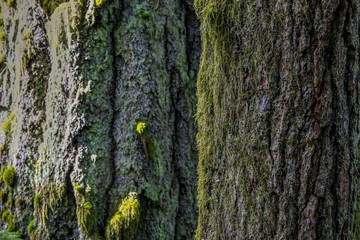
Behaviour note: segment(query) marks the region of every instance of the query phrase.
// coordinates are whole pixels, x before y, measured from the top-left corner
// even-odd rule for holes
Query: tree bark
[[[199,221],[196,239],[359,239],[357,212],[359,120],[359,2],[350,0],[300,1],[275,1],[195,0],[196,13],[201,21],[203,52],[198,80],[198,95],[199,99],[197,116],[199,125],[198,141],[199,147]]]
[[[3,29],[7,36],[1,42],[1,53],[5,60],[1,67],[0,86],[0,124],[7,122],[11,112],[15,115],[10,132],[0,132],[1,166],[15,166],[16,179],[12,198],[10,189],[2,181],[1,188],[14,203],[1,203],[2,212],[8,210],[15,219],[16,228],[32,239],[97,239],[104,236],[106,227],[119,209],[122,202],[131,191],[137,193],[140,205],[140,216],[137,233],[134,239],[192,239],[197,223],[196,180],[197,159],[194,118],[196,105],[196,77],[200,52],[200,39],[197,22],[191,1],[179,0],[139,1],[125,0],[89,0],[51,1],[18,0],[12,5],[2,1]],[[148,133],[152,148],[152,157],[148,159],[136,126],[141,120],[148,123]],[[26,228],[31,220],[35,220],[35,230],[28,232]],[[10,224],[1,222],[2,229]],[[23,200],[22,204],[14,205],[19,199]],[[39,202],[33,198],[40,194]]]

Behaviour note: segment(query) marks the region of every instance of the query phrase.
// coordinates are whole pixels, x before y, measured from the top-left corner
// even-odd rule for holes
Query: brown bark
[[[203,52],[198,82],[199,103],[198,108],[199,133],[198,137],[200,161],[199,172],[199,200],[200,212],[197,239],[351,239],[354,232],[357,187],[359,122],[359,1],[334,0],[324,1],[261,1],[245,1],[197,0],[195,4],[201,21]]]

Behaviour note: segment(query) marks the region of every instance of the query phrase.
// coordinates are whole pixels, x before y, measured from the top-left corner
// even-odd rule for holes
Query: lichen
[[[106,233],[107,239],[112,240],[112,239],[117,240],[133,240],[137,232],[139,219],[140,215],[140,204],[137,198],[137,194],[134,192],[132,192],[123,200],[118,210],[110,221],[106,229]]]

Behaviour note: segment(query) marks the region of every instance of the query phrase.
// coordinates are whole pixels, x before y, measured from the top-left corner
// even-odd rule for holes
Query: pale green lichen
[[[134,192],[128,195],[122,202],[118,210],[110,221],[106,229],[106,233],[107,239],[112,240],[112,239],[119,240],[133,240],[137,232],[139,219],[140,215],[140,204],[137,198],[137,194]]]

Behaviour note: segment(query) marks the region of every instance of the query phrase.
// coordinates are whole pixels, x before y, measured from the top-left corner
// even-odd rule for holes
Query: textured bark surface
[[[97,239],[105,234],[105,228],[123,200],[131,192],[137,192],[140,204],[140,221],[136,239],[192,239],[197,223],[197,175],[196,128],[194,122],[196,103],[196,77],[200,52],[200,38],[192,1],[178,0],[139,1],[125,0],[83,1],[79,0],[55,1],[51,4],[44,1],[18,0],[13,7],[2,1],[3,29],[7,36],[1,42],[1,54],[6,58],[0,69],[0,124],[7,123],[11,112],[15,115],[10,132],[0,132],[1,166],[14,166],[17,176],[12,198],[9,189],[2,181],[1,186],[13,203],[1,203],[1,212],[8,210],[15,219],[16,228],[35,239]],[[145,120],[149,125],[149,134],[153,146],[151,158],[147,158],[140,136],[136,131],[136,124]],[[82,199],[74,187],[79,186],[92,189]],[[32,219],[36,221],[34,230],[28,234],[26,228]],[[86,214],[85,202],[91,204],[91,216]],[[34,197],[40,193],[42,197],[40,203],[34,203]],[[23,204],[15,205],[18,199],[24,200]],[[9,223],[1,222],[2,229]],[[80,220],[85,215],[85,223]]]
[[[195,0],[197,14],[201,20],[203,51],[198,81],[199,163],[199,222],[196,239],[359,239],[355,212],[358,177],[359,108],[359,2],[350,0],[296,1],[283,0],[275,1]]]

